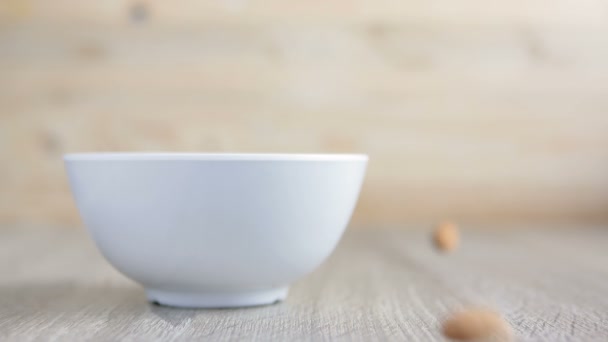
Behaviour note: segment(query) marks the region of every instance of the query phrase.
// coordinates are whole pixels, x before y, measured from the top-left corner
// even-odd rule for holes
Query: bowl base
[[[273,304],[282,301],[286,298],[288,291],[288,287],[283,287],[264,290],[237,292],[203,292],[199,293],[185,292],[177,292],[149,289],[145,290],[149,301],[160,305],[187,308],[228,308],[254,306]]]

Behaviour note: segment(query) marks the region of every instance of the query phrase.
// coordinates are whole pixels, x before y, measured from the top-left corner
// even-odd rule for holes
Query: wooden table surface
[[[391,340],[424,341],[443,340],[439,328],[441,320],[451,311],[470,305],[488,306],[502,313],[513,327],[518,340],[575,341],[608,341],[608,231],[607,227],[581,227],[559,228],[514,226],[482,230],[464,230],[462,248],[450,255],[439,254],[430,246],[428,232],[421,230],[349,230],[333,255],[320,269],[293,285],[287,301],[276,305],[243,309],[187,310],[155,306],[146,302],[142,289],[117,273],[102,259],[82,229],[38,227],[0,227],[0,340],[136,341],[173,340],[257,340],[261,341],[322,340]]]

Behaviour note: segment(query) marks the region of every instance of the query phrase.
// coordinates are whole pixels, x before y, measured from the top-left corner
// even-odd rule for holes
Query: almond
[[[511,328],[507,322],[497,313],[488,309],[476,308],[465,310],[452,314],[443,324],[443,334],[450,339],[468,341],[474,340],[497,341],[511,341],[513,336]]]
[[[447,252],[455,250],[459,244],[459,232],[458,227],[455,223],[448,221],[444,221],[437,225],[433,235],[433,241],[435,245],[439,250]]]

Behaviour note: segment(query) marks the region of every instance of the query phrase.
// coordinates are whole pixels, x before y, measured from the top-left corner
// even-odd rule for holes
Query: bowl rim
[[[189,160],[212,161],[366,161],[370,158],[365,154],[336,154],[330,153],[326,154],[322,153],[315,154],[303,153],[202,153],[150,152],[88,152],[86,153],[68,153],[63,155],[64,161],[112,161],[116,160],[125,161],[168,160]]]

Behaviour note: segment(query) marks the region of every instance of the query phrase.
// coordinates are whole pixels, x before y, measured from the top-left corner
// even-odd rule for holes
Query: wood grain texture
[[[562,220],[608,222],[608,95],[608,12],[603,0],[539,0],[517,1],[460,0],[456,2],[400,1],[244,1],[75,1],[0,0],[0,189],[0,222],[53,222],[61,224],[80,224],[69,194],[61,160],[61,153],[91,151],[306,152],[362,152],[371,155],[369,172],[354,221],[372,227],[382,224],[437,220],[446,217],[471,221]]]
[[[448,256],[436,252],[431,246],[429,233],[417,227],[407,230],[358,229],[349,231],[331,258],[312,274],[294,284],[287,300],[277,305],[244,309],[216,310],[184,310],[155,306],[147,303],[142,290],[109,267],[81,231],[41,227],[4,227],[0,234],[0,337],[4,341],[84,340],[89,341],[183,341],[195,339],[281,341],[319,340],[370,341],[377,340],[442,341],[439,324],[450,311],[471,305],[485,305],[500,311],[513,327],[518,339],[524,341],[603,341],[608,339],[608,300],[605,295],[608,288],[608,231],[602,227],[563,227],[548,234],[545,228],[522,226],[492,231],[463,228],[463,246],[457,252]]]

